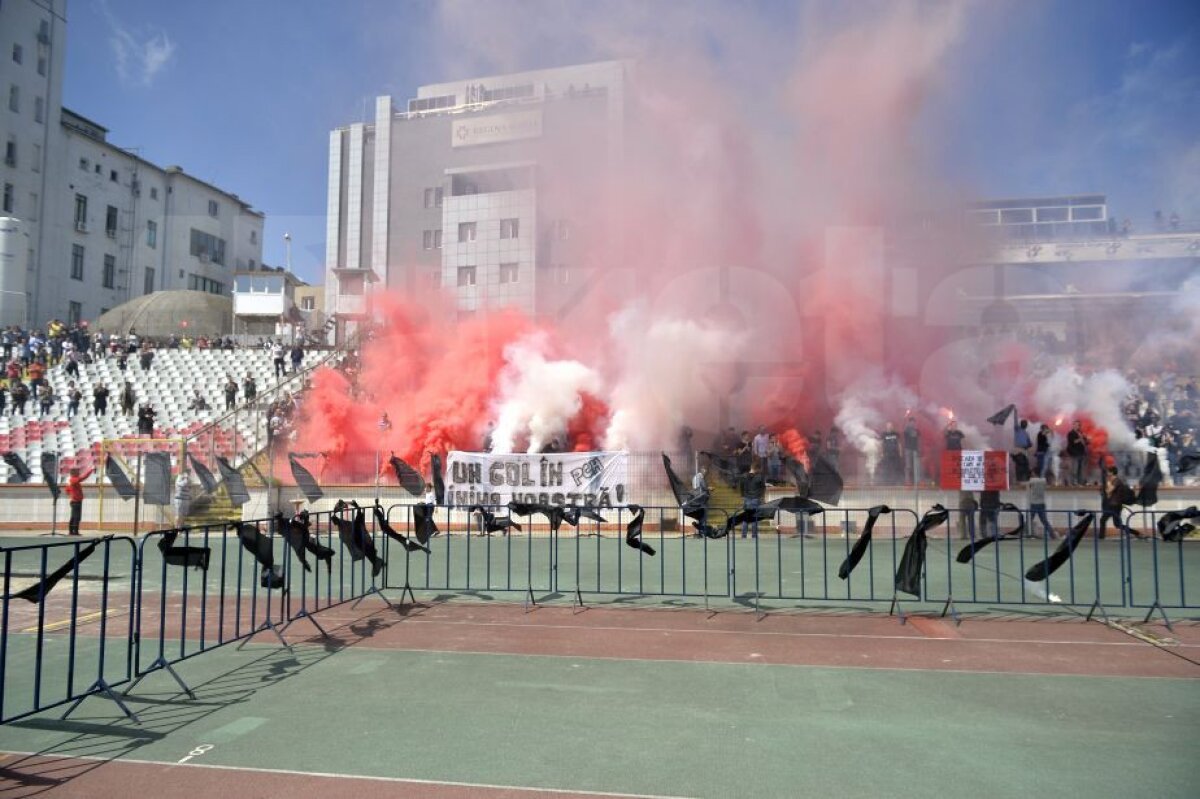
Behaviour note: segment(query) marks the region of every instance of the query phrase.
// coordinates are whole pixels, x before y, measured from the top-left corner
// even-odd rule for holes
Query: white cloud
[[[169,64],[177,47],[164,30],[144,26],[139,30],[132,29],[122,23],[104,2],[102,8],[110,27],[110,45],[113,51],[116,71],[122,82],[132,85],[149,87],[159,73]]]

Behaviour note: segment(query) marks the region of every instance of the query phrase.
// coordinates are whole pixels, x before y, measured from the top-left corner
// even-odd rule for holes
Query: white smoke
[[[834,423],[842,432],[847,442],[864,456],[867,475],[874,475],[881,453],[879,434],[888,420],[903,419],[904,413],[917,404],[917,397],[911,390],[899,383],[885,378],[877,372],[871,372],[858,380],[841,396]]]
[[[612,315],[609,324],[617,373],[610,399],[611,416],[604,442],[605,449],[668,449],[673,447],[682,426],[694,419],[707,417],[716,405],[725,380],[743,353],[746,335],[678,318],[655,318],[643,304],[634,304]]]
[[[1114,370],[1106,370],[1084,377],[1073,366],[1062,366],[1036,386],[1033,397],[1035,410],[1044,418],[1087,416],[1097,425],[1107,431],[1109,448],[1113,450],[1147,449],[1145,444],[1139,444],[1134,432],[1127,423],[1122,412],[1122,405],[1134,390],[1125,378]]]
[[[492,439],[493,452],[511,453],[518,438],[528,433],[528,452],[538,452],[548,442],[557,437],[563,440],[570,419],[581,409],[583,393],[600,394],[601,379],[594,370],[576,361],[547,359],[547,339],[544,333],[534,333],[519,340],[505,349],[506,367],[501,371],[498,398],[494,406],[497,420]]]

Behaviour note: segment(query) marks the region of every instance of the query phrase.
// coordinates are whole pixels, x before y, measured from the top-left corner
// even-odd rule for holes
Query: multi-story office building
[[[367,293],[383,288],[416,290],[440,287],[454,294],[460,314],[491,307],[512,306],[532,315],[552,314],[568,298],[570,287],[601,261],[607,245],[596,192],[603,192],[604,164],[621,158],[629,64],[605,62],[423,86],[402,110],[388,96],[377,98],[373,122],[353,124],[333,131],[330,136],[326,271],[327,311],[346,323],[362,315]]]
[[[186,289],[231,295],[235,270],[253,270],[261,261],[263,216],[238,197],[187,174],[180,167],[160,167],[107,141],[107,129],[61,106],[66,0],[12,0],[0,4],[0,88],[8,102],[0,111],[0,134],[6,157],[0,171],[4,202],[0,214],[20,220],[26,248],[26,322],[39,327],[54,317],[67,321],[92,319],[127,300],[158,290]]]

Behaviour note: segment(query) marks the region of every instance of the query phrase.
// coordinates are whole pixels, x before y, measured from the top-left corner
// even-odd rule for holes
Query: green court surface
[[[1200,711],[1200,692],[1193,680],[874,670],[350,649],[332,652],[318,646],[299,646],[293,655],[276,647],[253,645],[208,654],[180,667],[199,695],[197,702],[177,701],[168,676],[158,673],[134,690],[132,705],[145,722],[140,726],[119,718],[107,701],[93,697],[66,723],[47,713],[0,728],[0,750],[75,757],[128,758],[172,764],[202,747],[197,764],[512,786],[677,796],[1026,796],[1047,793],[1063,797],[1194,796],[1200,771],[1187,751]],[[237,774],[230,777],[230,795],[236,795]]]

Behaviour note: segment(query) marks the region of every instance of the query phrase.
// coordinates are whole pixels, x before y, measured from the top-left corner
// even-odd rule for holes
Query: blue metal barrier
[[[99,539],[78,539],[5,548],[3,552],[3,608],[0,612],[0,723],[8,723],[64,704],[71,704],[61,718],[67,718],[88,696],[101,695],[113,700],[128,717],[137,718],[113,689],[131,681],[133,665],[136,550],[132,538],[107,537]],[[76,566],[33,604],[16,595],[29,586],[18,584],[23,578],[38,586],[58,568],[74,561]],[[65,661],[47,651],[46,644],[65,644]],[[76,559],[94,543],[96,547],[80,562]],[[66,615],[48,622],[48,616]],[[23,679],[31,673],[32,684]]]

